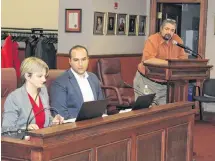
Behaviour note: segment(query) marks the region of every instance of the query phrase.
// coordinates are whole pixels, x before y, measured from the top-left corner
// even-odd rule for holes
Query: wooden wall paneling
[[[18,50],[18,56],[21,63],[25,58],[25,49],[22,48]]]
[[[65,155],[66,156],[56,158],[51,160],[52,161],[92,161],[92,155],[93,151],[91,149],[89,150],[85,150],[77,153]]]
[[[96,160],[101,161],[131,161],[131,139],[125,139],[127,140],[123,140],[112,143],[102,146],[97,147],[96,150]]]
[[[185,138],[188,138],[188,123],[185,124],[180,125],[176,125],[178,126],[168,128],[167,133],[167,145],[166,161],[178,160],[179,161],[189,161],[188,159],[187,148],[188,142],[189,140]]]
[[[161,130],[147,134],[143,135],[139,135],[137,138],[137,156],[136,160],[139,161],[145,160],[148,161],[164,161],[164,154],[163,154],[165,149],[162,148],[164,148],[162,145],[162,140],[164,132],[164,128],[163,130]]]

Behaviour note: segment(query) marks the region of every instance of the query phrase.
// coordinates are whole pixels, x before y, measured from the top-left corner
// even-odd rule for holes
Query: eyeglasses
[[[166,21],[168,21],[176,23],[176,20],[167,18]]]

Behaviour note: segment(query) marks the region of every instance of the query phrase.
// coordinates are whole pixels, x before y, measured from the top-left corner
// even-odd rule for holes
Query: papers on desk
[[[76,118],[71,118],[73,119],[64,120],[63,123],[70,123],[75,122]],[[103,114],[102,117],[104,117],[109,116],[107,114]]]
[[[119,114],[120,113],[130,112],[132,109],[126,109],[124,110],[120,110]]]
[[[73,119],[64,120],[63,123],[70,123],[75,122],[76,118],[71,118]]]
[[[107,114],[103,114],[102,117],[104,117],[109,116]]]

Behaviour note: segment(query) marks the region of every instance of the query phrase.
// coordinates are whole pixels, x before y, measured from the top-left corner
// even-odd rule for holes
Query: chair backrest
[[[46,81],[46,86],[49,94],[50,90],[50,87],[53,81],[65,71],[66,70],[52,69],[50,71],[49,69],[49,74]]]
[[[16,72],[14,68],[2,68],[1,71],[1,111],[3,114],[4,110],[4,103],[8,94],[15,90],[17,87],[17,79]]]
[[[205,94],[210,96],[214,96],[215,98],[215,79],[208,79],[204,81],[203,86],[203,94],[202,92],[203,96]]]
[[[108,86],[113,86],[119,88],[122,86],[123,78],[122,80],[121,69],[120,59],[118,58],[102,58],[98,60],[97,67],[97,73],[99,78],[103,85]],[[105,93],[106,97],[113,95],[114,95],[114,92],[110,90],[105,90]],[[123,89],[120,89],[120,93],[123,93]]]

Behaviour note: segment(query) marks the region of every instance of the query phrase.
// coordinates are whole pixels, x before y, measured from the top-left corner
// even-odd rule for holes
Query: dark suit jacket
[[[78,83],[76,79],[71,70],[72,69],[70,69],[66,71],[54,81],[51,85],[50,94],[51,106],[57,109],[60,115],[64,117],[65,119],[76,118],[81,107],[83,102],[83,97]],[[95,100],[100,100],[104,99],[103,96],[99,81],[96,75],[92,73],[88,72],[87,72],[89,76],[88,79],[90,85],[92,89]]]

